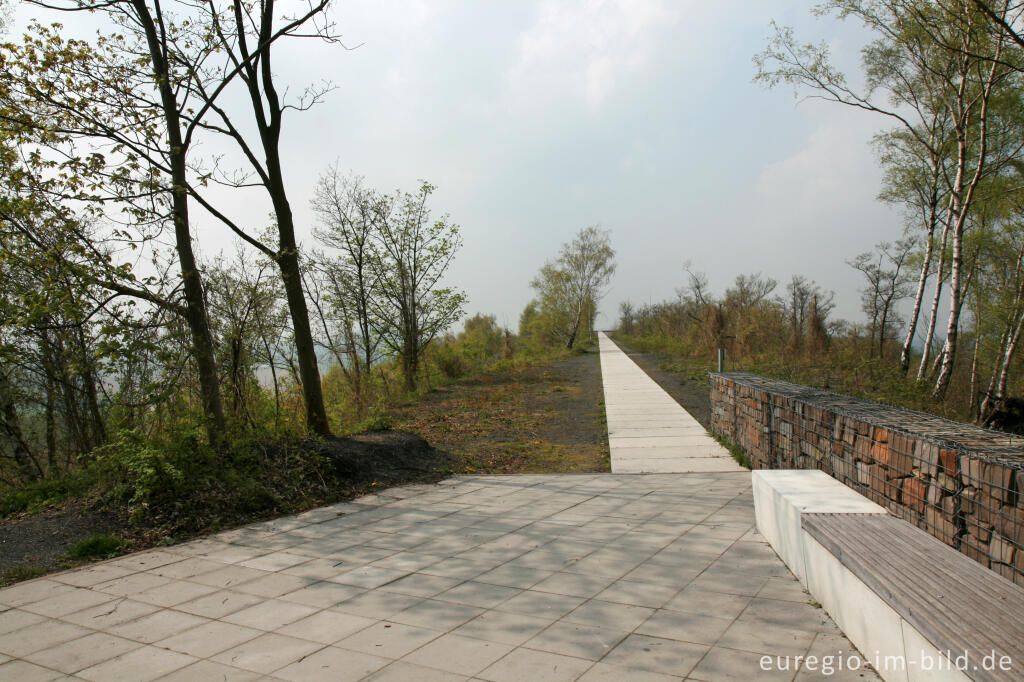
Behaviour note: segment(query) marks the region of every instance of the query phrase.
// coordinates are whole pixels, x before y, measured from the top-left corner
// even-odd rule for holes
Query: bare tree
[[[373,192],[363,186],[361,177],[340,177],[337,166],[333,166],[319,178],[311,204],[321,223],[315,234],[321,243],[337,251],[338,258],[321,258],[316,266],[330,294],[329,299],[343,342],[340,349],[346,358],[338,358],[358,400],[373,365],[381,358],[382,342],[380,323],[374,311],[380,307],[380,302],[374,300],[380,293],[379,283],[380,271],[374,266],[380,257],[375,251],[379,236],[376,232],[376,198]]]
[[[876,340],[878,356],[884,359],[884,348],[886,340],[890,338],[890,330],[895,327],[895,305],[909,295],[909,280],[904,267],[914,246],[913,241],[905,240],[893,244],[886,242],[879,243],[874,254],[868,252],[860,254],[848,263],[863,274],[866,280],[866,286],[861,291],[862,310],[869,316],[871,333],[870,356],[874,355]]]
[[[780,300],[790,329],[790,348],[799,349],[804,346],[805,337],[810,334],[817,339],[820,333],[824,333],[827,318],[834,306],[834,292],[825,292],[815,283],[802,276],[794,275],[786,287],[786,297]],[[813,328],[809,323],[812,313],[817,322]]]

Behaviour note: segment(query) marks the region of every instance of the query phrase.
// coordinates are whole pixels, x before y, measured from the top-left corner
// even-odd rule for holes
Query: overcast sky
[[[579,229],[596,223],[611,231],[619,265],[597,324],[613,326],[620,300],[642,303],[663,301],[685,282],[684,263],[708,274],[713,290],[723,291],[738,274],[760,271],[782,282],[799,273],[836,292],[838,316],[859,321],[859,276],[845,262],[879,241],[900,238],[899,214],[876,200],[880,175],[869,141],[883,123],[869,114],[819,102],[796,104],[791,88],[768,91],[753,83],[752,55],[764,47],[772,19],[795,28],[800,39],[829,41],[837,62],[855,71],[866,36],[859,25],[811,17],[812,1],[580,0],[494,1],[338,0],[332,15],[350,50],[307,42],[277,54],[275,68],[294,93],[310,82],[325,78],[336,86],[323,105],[285,121],[286,169],[294,211],[307,236],[313,219],[307,205],[316,176],[334,161],[380,190],[414,189],[421,177],[438,186],[432,206],[461,226],[464,244],[448,280],[468,292],[468,313],[488,312],[513,329],[531,294],[529,279]],[[199,232],[202,251],[208,255],[231,246],[231,235],[212,221]],[[265,221],[268,208],[243,200],[232,208],[251,222]],[[70,27],[94,20],[76,15],[59,18]],[[30,13],[20,6],[13,34],[25,25]]]

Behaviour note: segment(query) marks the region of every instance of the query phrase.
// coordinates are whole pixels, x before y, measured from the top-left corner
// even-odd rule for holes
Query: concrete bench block
[[[753,470],[752,482],[757,528],[804,586],[807,587],[807,573],[805,563],[805,534],[801,526],[801,515],[805,513],[868,513],[887,514],[886,510],[819,470]]]

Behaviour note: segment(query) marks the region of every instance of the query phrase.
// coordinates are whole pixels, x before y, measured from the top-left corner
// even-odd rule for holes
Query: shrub
[[[0,498],[0,517],[25,511],[34,511],[50,504],[54,504],[85,493],[96,482],[89,472],[79,471],[74,471],[67,473],[59,478],[45,479],[19,489],[5,490]]]
[[[457,379],[462,377],[469,373],[469,364],[464,356],[453,340],[446,340],[446,342],[438,345],[433,354],[434,363],[446,378],[451,379]]]
[[[369,431],[380,431],[391,430],[394,426],[395,422],[394,417],[388,414],[383,413],[372,415],[357,424],[353,429],[353,433],[359,433]]]
[[[72,545],[67,552],[68,558],[79,560],[96,560],[108,558],[122,553],[127,547],[127,542],[121,537],[105,534],[99,534],[88,538]]]
[[[137,522],[153,498],[172,493],[184,482],[185,476],[179,463],[173,455],[174,451],[161,444],[149,440],[133,429],[126,429],[119,432],[110,443],[93,451],[94,466],[112,483],[112,492],[115,496],[126,497],[131,519]]]

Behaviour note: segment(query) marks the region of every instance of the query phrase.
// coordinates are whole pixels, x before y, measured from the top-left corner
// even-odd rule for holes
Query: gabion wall
[[[754,468],[787,469],[820,469],[904,519],[931,533],[956,549],[1022,586],[1024,581],[1024,438],[908,410],[745,373],[732,372],[711,374],[712,430],[745,450]]]

